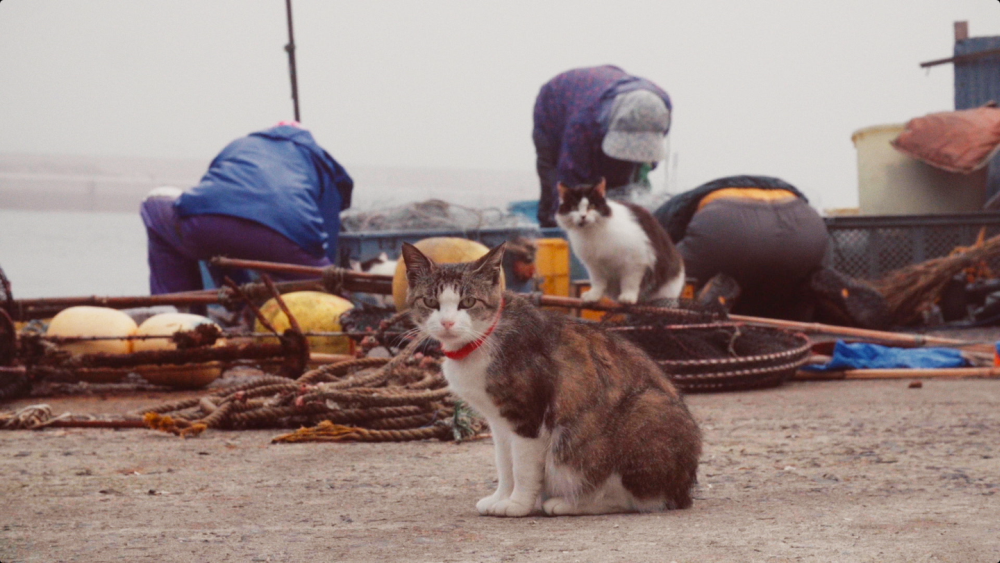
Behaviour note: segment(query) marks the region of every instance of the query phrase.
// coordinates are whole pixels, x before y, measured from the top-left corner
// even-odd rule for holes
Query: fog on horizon
[[[663,186],[672,172],[672,189],[682,190],[723,175],[749,173],[779,176],[800,187],[819,208],[857,205],[856,157],[850,136],[857,129],[953,108],[952,66],[919,69],[919,62],[951,56],[954,20],[969,20],[972,36],[1000,35],[1000,4],[981,0],[805,3],[786,0],[709,3],[619,2],[553,2],[512,1],[500,4],[394,1],[367,3],[292,0],[303,123],[347,169],[505,170],[518,178],[517,198],[534,191],[530,112],[539,87],[557,73],[573,67],[614,63],[667,89],[676,105],[670,143],[676,170],[661,169],[653,178]],[[0,4],[0,90],[5,101],[0,107],[0,155],[84,155],[184,159],[207,163],[228,141],[292,116],[287,63],[285,5],[282,0],[145,3],[116,0],[32,2],[9,0]]]

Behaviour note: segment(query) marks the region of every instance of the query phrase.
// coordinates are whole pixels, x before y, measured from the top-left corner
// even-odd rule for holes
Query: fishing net
[[[394,231],[412,231],[442,229],[467,231],[485,228],[495,228],[531,226],[530,220],[523,216],[511,213],[495,208],[477,209],[458,205],[435,199],[379,209],[347,211],[341,215],[342,227],[345,232]]]
[[[414,338],[421,338],[407,312],[397,313],[394,308],[367,304],[362,304],[341,315],[340,322],[344,330],[356,334],[368,334],[360,340],[360,348],[366,353],[375,348],[382,347],[389,351],[400,350],[411,344]],[[428,338],[419,343],[413,352],[437,357],[441,355],[440,344]]]
[[[377,305],[368,303],[361,303],[340,315],[339,321],[344,331],[351,332],[374,332],[385,328],[385,324],[396,315],[395,307]],[[395,324],[403,324],[408,319],[400,318]],[[410,328],[406,327],[401,330]]]
[[[679,389],[686,393],[742,390],[777,386],[792,376],[797,368],[806,362],[810,351],[810,341],[805,335],[777,328],[748,325],[725,320],[725,313],[717,307],[708,307],[704,304],[685,302],[675,315],[630,315],[608,329],[634,342],[650,355]]]

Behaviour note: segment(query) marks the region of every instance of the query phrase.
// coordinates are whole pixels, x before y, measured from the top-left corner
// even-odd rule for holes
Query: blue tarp
[[[926,368],[947,368],[968,366],[968,362],[958,350],[947,348],[897,348],[865,343],[848,343],[838,340],[835,346],[832,361],[824,365],[810,365],[802,368],[815,371],[836,371],[856,369]]]

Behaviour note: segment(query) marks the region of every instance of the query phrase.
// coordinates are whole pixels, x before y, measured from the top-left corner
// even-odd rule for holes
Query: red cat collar
[[[444,351],[444,355],[448,358],[454,360],[460,360],[466,357],[481,346],[492,333],[498,324],[504,307],[504,300],[502,297],[499,308],[492,324],[486,332],[479,338],[469,343],[454,351]]]

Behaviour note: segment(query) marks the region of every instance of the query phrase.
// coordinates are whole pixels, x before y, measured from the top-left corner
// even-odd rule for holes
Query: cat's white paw
[[[489,515],[505,517],[521,517],[529,515],[533,508],[533,504],[519,502],[509,498],[498,502],[491,507],[488,512]]]
[[[495,505],[505,498],[498,493],[494,493],[494,494],[479,500],[476,504],[477,511],[482,515],[486,515],[491,514],[491,511]]]
[[[618,298],[618,302],[622,304],[635,304],[638,300],[638,293],[628,292],[620,294]]]
[[[542,508],[545,514],[551,516],[570,515],[577,514],[577,508],[575,504],[561,497],[554,497],[544,501]]]
[[[580,297],[584,302],[595,302],[600,300],[603,295],[603,291],[599,291],[592,288],[583,293]]]

